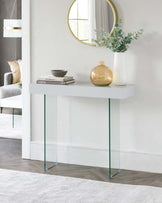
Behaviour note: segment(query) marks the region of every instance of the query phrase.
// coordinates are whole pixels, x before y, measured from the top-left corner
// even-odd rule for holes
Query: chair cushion
[[[0,88],[0,98],[4,98],[14,96],[20,95],[21,93],[21,89],[18,84],[10,84],[12,85],[8,85],[2,86]]]
[[[8,63],[12,72],[13,78],[12,83],[14,84],[18,82],[20,82],[21,76],[20,67],[18,61],[9,61]]]

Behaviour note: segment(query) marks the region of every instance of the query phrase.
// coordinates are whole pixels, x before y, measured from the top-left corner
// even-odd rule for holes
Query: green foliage
[[[22,87],[22,81],[20,81],[19,83],[18,81],[18,85],[21,89]]]
[[[140,29],[139,31],[132,33],[128,33],[126,36],[122,29],[122,20],[119,20],[118,24],[116,24],[114,29],[112,33],[111,34],[106,32],[103,30],[97,31],[97,30],[95,31],[97,35],[98,39],[97,40],[93,40],[96,44],[97,46],[104,47],[108,48],[114,52],[123,52],[127,51],[128,48],[132,41],[133,40],[137,40],[142,33],[143,33],[143,29]]]

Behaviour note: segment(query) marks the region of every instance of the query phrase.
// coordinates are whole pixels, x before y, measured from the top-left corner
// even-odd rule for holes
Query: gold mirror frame
[[[69,17],[71,9],[73,5],[76,1],[77,0],[73,0],[73,1],[70,6],[68,12],[67,17],[67,21],[68,27],[71,33],[76,40],[83,44],[91,46],[96,46],[96,44],[84,42],[80,40],[76,37],[71,29],[69,22]],[[110,35],[111,35],[114,29],[115,25],[116,23],[117,25],[118,19],[117,11],[115,6],[111,0],[104,0],[108,2],[112,9],[114,18],[114,22],[113,27],[110,33]]]

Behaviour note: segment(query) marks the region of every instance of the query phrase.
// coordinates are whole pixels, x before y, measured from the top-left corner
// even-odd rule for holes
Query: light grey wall
[[[162,14],[161,10],[162,4],[161,0],[152,1],[144,0],[113,0],[117,8],[119,14],[119,18],[123,18],[124,22],[123,26],[125,31],[135,31],[140,28],[144,28],[144,33],[142,37],[133,43],[127,53],[127,64],[128,82],[137,84],[136,97],[121,102],[121,167],[127,169],[151,171],[162,173],[162,54],[161,50],[162,44],[162,28],[161,24]],[[69,31],[66,21],[66,16],[71,0],[32,0],[31,3],[31,52],[32,62],[31,72],[33,83],[40,75],[48,75],[51,69],[58,67],[69,67],[69,74],[74,75],[76,79],[83,80],[89,80],[90,72],[93,67],[97,65],[99,61],[103,60],[111,69],[113,65],[113,53],[105,48],[97,48],[84,45],[75,40]],[[103,100],[80,98],[58,98],[58,140],[66,155],[66,159],[60,155],[59,162],[67,162],[90,165],[107,166],[107,160],[108,136],[107,121],[108,123],[107,112],[107,102]],[[32,151],[31,156],[37,159],[43,151],[39,150],[40,143],[43,143],[43,97],[39,96],[33,98],[32,109],[32,140],[31,147]],[[73,152],[73,160],[67,155],[70,150]],[[48,107],[48,111],[53,108],[54,104]]]
[[[4,73],[10,71],[10,69],[7,62],[8,61],[19,59],[21,59],[21,39],[11,38],[3,38],[3,20],[6,19],[20,19],[21,17],[21,0],[17,0],[16,8],[14,9],[13,16],[11,16],[11,12],[13,7],[14,1],[15,0],[0,0],[0,85],[3,85],[3,77]]]

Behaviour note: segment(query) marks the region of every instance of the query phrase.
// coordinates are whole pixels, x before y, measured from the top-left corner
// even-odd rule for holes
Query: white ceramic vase
[[[114,55],[114,59],[113,74],[113,83],[116,85],[126,85],[127,83],[126,68],[126,60],[125,62],[126,57],[126,53],[115,52]]]

